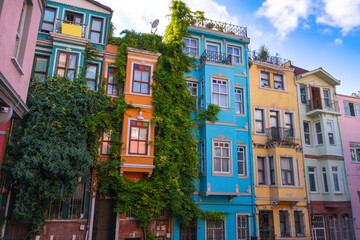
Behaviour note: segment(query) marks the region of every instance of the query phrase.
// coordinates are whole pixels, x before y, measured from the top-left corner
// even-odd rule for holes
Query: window
[[[349,102],[344,102],[344,107],[345,115],[348,116],[353,116],[360,117],[360,104],[357,104]]]
[[[323,143],[322,133],[321,124],[320,122],[316,122],[315,125],[316,135],[317,145],[322,145]]]
[[[44,9],[44,10],[41,27],[41,31],[46,32],[52,32],[54,30],[54,26],[56,11],[55,9],[47,8]]]
[[[227,53],[231,55],[231,59],[232,63],[237,63],[237,64],[241,63],[241,59],[240,54],[241,53],[240,48],[234,47],[227,47]]]
[[[296,210],[294,212],[294,220],[295,236],[298,237],[304,237],[305,235],[305,228],[304,213],[302,211]]]
[[[246,160],[245,147],[242,147],[238,146],[237,149],[238,166],[238,175],[241,176],[246,176],[246,168],[247,168],[246,164]]]
[[[84,215],[84,206],[86,190],[85,183],[81,182],[76,188],[73,194],[70,198],[66,200],[62,200],[59,198],[54,199],[51,204],[49,212],[49,219],[83,219],[87,217],[85,216]],[[65,194],[64,188],[60,189],[60,194],[63,195]]]
[[[107,95],[116,96],[120,95],[119,94],[118,89],[118,82],[114,75],[116,71],[116,69],[112,67],[109,67],[108,70],[107,82],[106,89]]]
[[[57,69],[56,74],[61,77],[66,77],[73,81],[76,75],[77,61],[77,54],[75,54],[64,52],[59,52],[58,60],[57,65]]]
[[[343,236],[343,240],[348,240],[355,239],[353,233],[353,223],[352,219],[349,218],[348,214],[343,214],[341,218],[342,218],[342,226]]]
[[[82,15],[70,12],[67,11],[65,17],[66,23],[69,23],[78,25],[82,23],[82,17],[83,17]]]
[[[294,174],[293,161],[291,157],[280,157],[281,176],[282,178],[282,185],[295,185],[294,180]]]
[[[332,240],[336,240],[338,239],[337,236],[336,217],[334,216],[330,216],[329,220],[329,224],[330,238]]]
[[[95,43],[99,43],[101,42],[101,38],[102,28],[103,20],[98,18],[93,18],[91,19],[90,34],[90,41]]]
[[[314,167],[308,167],[309,181],[310,188],[310,192],[317,192],[317,188],[316,173],[316,168]]]
[[[265,128],[264,115],[264,111],[263,109],[259,109],[255,108],[255,112],[254,116],[255,120],[255,133],[260,133],[264,134],[265,132]]]
[[[200,144],[200,172],[203,176],[205,173],[205,144],[206,143],[202,142]]]
[[[225,232],[224,221],[211,221],[207,220],[206,223],[206,239],[209,240],[224,240],[225,238]]]
[[[244,115],[243,102],[243,90],[241,89],[235,89],[235,98],[236,114],[242,115],[243,113]]]
[[[200,95],[201,97],[200,102],[201,108],[204,108],[204,82],[202,79],[201,84],[201,86],[200,91],[201,91]]]
[[[213,148],[214,158],[213,156],[214,162],[214,170],[215,172],[226,173],[230,173],[230,144],[227,142],[214,142],[213,144]]]
[[[327,178],[326,168],[324,167],[322,167],[322,175],[323,181],[324,193],[328,193],[329,192]]]
[[[285,124],[285,135],[288,139],[289,138],[295,137],[295,130],[293,122],[293,113],[289,112],[285,112],[284,116]]]
[[[145,66],[136,64],[134,64],[133,75],[132,92],[137,93],[145,94],[149,94],[150,92],[150,73],[151,69],[149,66]]]
[[[324,89],[323,91],[324,103],[325,107],[330,107],[330,94],[328,89]]]
[[[195,105],[197,108],[197,96],[198,88],[198,84],[193,82],[187,82],[187,88],[190,93],[190,95],[194,97]]]
[[[248,240],[250,239],[249,234],[249,216],[245,215],[237,215],[237,240]]]
[[[198,239],[197,236],[197,220],[195,219],[191,221],[190,222],[188,226],[181,225],[180,228],[180,240],[194,240]]]
[[[274,228],[273,211],[271,210],[265,210],[267,211],[261,210],[259,212],[259,230],[260,240],[275,239]]]
[[[283,76],[281,75],[274,74],[274,88],[277,89],[284,89],[284,87]]]
[[[150,123],[146,122],[131,120],[130,123],[130,134],[129,149],[129,153],[132,154],[146,155],[147,153],[148,132],[149,124]]]
[[[300,95],[301,103],[306,103],[306,90],[305,86],[300,85]]]
[[[22,8],[20,17],[17,30],[15,44],[14,49],[13,56],[20,64],[20,58],[19,60],[21,50],[19,49],[23,48],[21,43],[25,28],[25,21],[27,10],[30,6],[29,7],[26,0],[23,1],[23,6]]]
[[[194,56],[198,55],[197,52],[197,40],[195,39],[188,38],[184,38],[185,47],[183,48],[183,52],[186,54],[188,54],[192,56]]]
[[[289,212],[284,210],[279,210],[279,214],[280,230],[280,236],[283,237],[291,237],[290,220],[289,216]]]
[[[304,132],[304,140],[306,145],[311,145],[311,126],[309,122],[303,122]]]
[[[100,155],[110,155],[111,143],[111,136],[112,132],[111,130],[107,130],[103,132],[101,140],[101,146]]]
[[[257,156],[257,166],[258,172],[257,177],[259,186],[260,185],[275,185],[276,183],[276,179],[275,164],[273,156],[267,156],[269,157],[261,156]]]
[[[88,83],[86,83],[89,88],[94,91],[96,90],[96,81],[97,77],[98,65],[93,64],[89,64],[87,68],[86,75],[85,74],[86,82]]]
[[[333,121],[327,121],[327,128],[329,143],[333,145],[335,145],[334,130],[334,128]]]
[[[276,184],[276,180],[275,165],[274,158],[273,156],[269,156],[268,158],[269,162],[270,176],[270,185],[274,185]]]
[[[266,183],[266,176],[265,171],[266,173],[266,167],[265,162],[266,164],[266,158],[264,157],[259,157],[258,155],[257,160],[257,167],[258,171],[257,176],[258,184],[261,185],[265,185]]]
[[[214,80],[216,79],[212,80],[212,103],[221,107],[228,107],[228,87],[227,83],[229,83],[225,80]]]
[[[270,87],[270,77],[268,72],[261,72],[261,87]]]
[[[47,75],[48,64],[49,62],[49,57],[45,56],[40,56],[36,55],[35,58],[33,70],[32,77],[33,75],[33,80],[40,82],[42,82],[46,79]]]
[[[351,158],[352,162],[360,162],[360,143],[350,143],[350,150]]]
[[[325,226],[324,216],[320,215],[315,215],[312,217],[312,221],[313,237],[314,240],[324,240],[326,239]]]
[[[332,168],[332,172],[334,185],[334,191],[335,193],[339,193],[341,192],[340,188],[339,177],[338,167],[337,166],[333,166]]]

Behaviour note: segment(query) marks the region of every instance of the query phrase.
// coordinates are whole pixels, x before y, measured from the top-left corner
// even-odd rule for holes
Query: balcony
[[[211,20],[209,19],[205,19],[203,20],[191,22],[191,26],[192,25],[199,27],[205,27],[209,29],[221,32],[232,34],[234,34],[238,36],[247,37],[247,28],[223,22]]]
[[[268,139],[267,143],[280,143],[288,145],[295,145],[294,136],[294,129],[292,128],[290,128],[276,127],[266,128],[267,132]]]
[[[232,59],[231,54],[229,54],[217,52],[205,50],[201,56],[200,59],[200,64],[202,64],[206,62],[222,64],[228,65],[232,65]]]
[[[61,19],[56,19],[55,26],[55,32],[77,37],[84,38],[85,38],[86,34],[86,29],[87,25],[85,24],[76,23],[74,22]]]
[[[319,98],[312,98],[306,102],[306,115],[309,116],[314,116],[320,113],[331,113],[335,115],[341,115],[337,107],[337,101],[329,100],[331,99]]]
[[[261,53],[254,50],[255,51],[249,51],[248,54],[249,60],[251,60],[263,62],[272,64],[281,66],[282,65],[289,61],[288,59],[280,58],[277,53],[275,56],[270,56],[265,54],[261,54]]]

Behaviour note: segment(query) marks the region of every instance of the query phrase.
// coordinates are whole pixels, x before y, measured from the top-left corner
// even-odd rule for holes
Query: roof
[[[307,70],[302,68],[292,65],[289,66],[295,69],[294,70],[295,75],[296,75],[302,74],[310,71]]]
[[[335,86],[336,85],[340,85],[340,80],[339,80],[335,78],[327,72],[320,67],[320,68],[315,69],[311,71],[309,71],[302,69],[303,70],[307,72],[301,73],[296,75],[296,79],[302,78],[305,77],[312,75],[315,75],[320,78],[327,82],[331,85]]]
[[[113,10],[109,7],[102,4],[97,1],[93,0],[87,0],[87,1],[96,5],[109,11],[113,12]]]

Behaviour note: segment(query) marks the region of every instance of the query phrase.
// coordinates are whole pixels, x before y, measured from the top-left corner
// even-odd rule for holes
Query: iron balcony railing
[[[271,56],[254,50],[253,51],[249,51],[248,55],[250,60],[252,60],[264,62],[277,65],[282,65],[290,60],[282,58],[280,58],[277,53],[275,56]]]
[[[294,132],[294,128],[275,127],[269,127],[271,128],[267,128],[267,132],[268,140],[269,143],[275,142],[279,142],[291,144],[294,143],[294,136],[295,138]]]
[[[224,64],[228,65],[232,65],[232,59],[231,54],[217,52],[213,51],[205,50],[202,54],[200,58],[200,64],[204,63],[205,62],[210,62]]]
[[[240,36],[247,37],[247,29],[248,28],[235,25],[228,23],[217,21],[209,19],[206,19],[202,20],[198,20],[190,23],[192,25],[200,27],[205,27],[209,29],[218,31],[228,33],[234,34]]]
[[[329,100],[331,99],[321,98],[312,98],[306,102],[306,110],[307,112],[315,110],[323,110],[327,111],[338,112],[337,105],[337,101]]]
[[[55,24],[55,29],[54,31],[58,33],[63,33],[65,34],[72,35],[80,37],[81,34],[82,39],[86,37],[86,31],[87,25],[85,24],[77,23],[75,22],[57,18]],[[70,30],[69,33],[64,32],[66,31],[63,24],[68,25],[73,25],[72,29],[68,29]],[[80,34],[78,35],[76,33],[77,28],[78,28],[80,32]]]

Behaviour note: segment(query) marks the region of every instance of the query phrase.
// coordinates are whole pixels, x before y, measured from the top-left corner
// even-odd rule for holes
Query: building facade
[[[352,210],[354,222],[353,226],[355,231],[355,235],[356,239],[360,239],[360,186],[358,183],[360,179],[360,107],[360,99],[358,95],[354,94],[351,96],[336,94],[336,98],[339,110],[342,115],[339,117],[339,121],[342,143],[344,154],[344,158],[347,175],[348,184],[351,201]],[[345,224],[346,219],[344,219]]]
[[[303,159],[296,90],[294,79],[294,69],[281,65],[282,59],[274,60],[257,58],[258,54],[253,53],[250,62],[250,72],[251,118],[252,123],[253,158],[255,185],[255,199],[258,227],[258,239],[309,239],[311,235],[309,226],[306,196],[306,187],[303,164]]]
[[[219,27],[215,28],[215,23],[209,20],[202,24],[198,23],[188,27],[189,35],[184,38],[185,46],[183,50],[196,60],[196,66],[185,76],[189,90],[196,100],[196,106],[198,110],[206,109],[210,103],[219,106],[221,110],[217,115],[218,120],[215,122],[205,121],[198,126],[198,144],[200,177],[197,186],[198,191],[192,196],[203,211],[217,211],[226,213],[226,219],[222,221],[213,221],[199,218],[189,227],[180,226],[175,218],[174,223],[173,239],[248,239],[252,236],[256,236],[256,222],[254,210],[252,154],[250,112],[247,49],[249,41],[247,35],[246,28],[218,22]]]
[[[353,239],[352,222],[352,216],[350,200],[350,196],[347,179],[340,131],[338,118],[341,114],[336,104],[335,91],[335,87],[341,82],[321,68],[310,71],[295,67],[297,91],[302,139],[305,171],[308,198],[310,218],[313,239]]]

